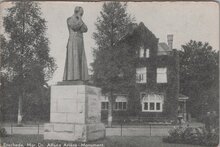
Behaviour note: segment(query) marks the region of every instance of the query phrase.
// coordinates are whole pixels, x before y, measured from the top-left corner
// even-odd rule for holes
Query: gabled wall
[[[126,72],[124,76],[131,76],[131,83],[126,90],[122,88],[123,89],[118,90],[128,94],[128,112],[114,112],[113,116],[144,116],[153,117],[158,116],[169,117],[173,117],[176,115],[178,96],[178,90],[179,92],[178,85],[178,56],[176,51],[172,51],[169,55],[163,55],[159,56],[157,55],[158,47],[158,38],[142,23],[137,26],[128,34],[117,43],[117,49],[127,49],[130,57],[127,63],[131,68]],[[158,94],[163,94],[164,98],[163,112],[142,112],[140,98],[140,93],[142,92]],[[147,83],[140,84],[136,82],[136,67],[147,67]],[[157,75],[156,71],[158,67],[167,67],[167,83],[158,84],[156,81]],[[139,49],[142,45],[145,48],[150,50],[150,58],[139,58]]]

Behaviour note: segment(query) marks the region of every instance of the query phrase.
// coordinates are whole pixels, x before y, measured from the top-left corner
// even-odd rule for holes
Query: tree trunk
[[[108,127],[112,127],[112,118],[113,104],[113,96],[112,91],[111,91],[108,98],[109,98],[108,109]]]
[[[23,37],[22,43],[22,47],[21,54],[22,55],[21,62],[20,71],[22,79],[23,82],[24,78],[23,67],[23,62],[25,47],[25,10],[26,12],[25,6],[25,2],[21,3],[23,4],[23,8],[21,9],[24,9],[22,15],[22,30],[23,36],[20,37]],[[22,87],[21,95],[19,96],[18,105],[18,113],[17,124],[21,124],[22,118],[22,99],[24,96],[24,88]]]
[[[22,118],[22,96],[19,96],[18,105],[18,113],[17,124],[21,124]]]
[[[4,121],[3,117],[4,119],[3,114],[4,116],[3,110],[4,100],[2,99],[5,99],[4,94],[4,89],[3,91],[4,87],[3,89],[4,85],[3,81],[1,77],[2,77],[0,72],[0,77],[1,75],[0,80],[0,121]]]

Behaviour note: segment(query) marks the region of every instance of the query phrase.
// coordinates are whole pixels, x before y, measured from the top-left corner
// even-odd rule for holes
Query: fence
[[[1,127],[5,128],[8,134],[43,134],[43,129],[44,131],[43,127],[44,121],[35,120],[29,121],[25,121],[20,124],[17,124],[16,119],[17,121],[17,115],[11,114],[9,115],[5,115],[0,117],[0,127]]]
[[[106,124],[106,136],[167,136],[170,129],[174,127],[174,125],[168,124],[164,124],[144,123],[139,123],[134,124],[128,123],[124,122],[126,123],[114,124],[110,127],[109,128]],[[1,124],[1,127],[4,127],[6,130],[8,134],[43,134],[44,132],[44,128],[43,123],[39,123],[37,122],[33,124],[28,124],[18,125],[14,123],[7,123]],[[195,123],[197,124],[188,124],[192,127],[200,127],[204,125],[200,123]]]
[[[115,125],[111,127],[107,127],[106,125],[106,136],[164,136],[168,135],[168,130],[172,128],[174,126],[164,125],[147,124],[143,125],[132,125],[122,124],[122,123],[119,125]],[[9,123],[5,124],[1,124],[1,126],[5,128],[8,134],[43,134],[44,130],[44,125],[39,123],[30,125],[29,124],[17,125],[13,123],[9,124]]]
[[[170,125],[170,123],[167,124],[164,122],[160,124],[164,118],[158,118],[155,120],[160,120],[157,124],[153,124],[152,122],[148,122],[148,120],[144,120],[143,118],[135,118],[125,119],[121,118],[119,119],[115,119],[112,126],[110,127],[107,126],[107,120],[103,121],[104,124],[106,124],[106,136],[164,136],[168,135],[168,132],[173,126]],[[5,128],[8,134],[43,134],[44,132],[44,125],[43,127],[44,122],[39,122],[35,121],[29,122],[23,122],[22,125],[17,125],[13,119],[12,115],[8,118],[11,118],[8,122],[0,123],[1,126]],[[154,122],[157,122],[152,118],[147,118],[150,120],[154,120]]]
[[[129,123],[123,122],[125,123],[115,124],[114,124],[110,127],[106,126],[106,135],[109,136],[166,136],[168,135],[168,131],[172,128],[173,128],[173,125],[164,123]]]
[[[130,119],[130,121],[123,119],[117,119],[119,120],[113,122],[111,127],[107,127],[107,121],[103,121],[103,122],[106,126],[106,136],[164,136],[168,135],[168,131],[172,128],[175,126],[173,125],[172,125],[166,121],[162,122],[162,121],[155,122],[157,121],[152,122],[142,121],[144,119],[137,119],[139,120],[134,119]],[[5,128],[8,134],[43,134],[44,130],[44,128],[43,124],[47,122],[37,122],[39,121],[25,122],[21,124],[23,125],[18,125],[13,121],[9,121],[7,122],[0,122],[0,126]],[[192,124],[191,122],[190,126],[194,126],[199,127],[197,126],[201,126],[204,124]]]
[[[1,127],[5,128],[8,134],[43,134],[44,129],[43,124],[38,123],[30,125],[31,124],[26,124],[18,125],[14,123],[1,123]]]

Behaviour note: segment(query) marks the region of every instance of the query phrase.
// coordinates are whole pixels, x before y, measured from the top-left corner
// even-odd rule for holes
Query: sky
[[[191,39],[197,41],[208,42],[215,50],[219,50],[219,5],[214,2],[128,2],[127,11],[136,19],[136,23],[143,22],[147,28],[153,32],[159,40],[159,42],[167,42],[167,34],[174,34],[173,44],[173,48],[180,49],[182,45],[188,43]],[[75,6],[79,6],[83,7],[84,11],[83,20],[88,28],[88,32],[84,34],[84,44],[87,58],[88,66],[93,60],[92,51],[95,46],[95,42],[92,37],[92,33],[96,31],[95,24],[98,16],[100,16],[100,12],[102,9],[103,2],[40,2],[40,6],[42,11],[42,16],[46,19],[48,28],[47,32],[47,36],[50,41],[50,55],[55,58],[56,63],[58,67],[52,78],[49,82],[49,84],[54,84],[59,81],[62,81],[66,51],[66,46],[68,38],[68,31],[66,21],[66,19],[72,15],[74,11]],[[3,3],[3,8],[9,7],[7,3]],[[4,16],[6,11],[3,10],[1,14]],[[0,18],[0,25],[2,22]]]

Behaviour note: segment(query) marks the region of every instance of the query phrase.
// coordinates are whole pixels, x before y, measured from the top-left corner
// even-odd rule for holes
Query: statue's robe
[[[79,20],[74,14],[73,16],[68,18],[67,21],[67,23],[69,31],[69,37],[67,45],[67,49],[65,65],[63,80],[65,81],[68,80],[78,80],[87,81],[88,79],[88,71],[87,62],[85,54],[83,37],[83,33],[86,32],[87,32],[87,27],[83,22],[80,18]]]

